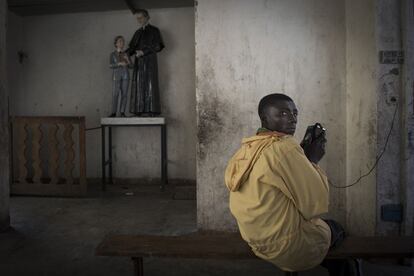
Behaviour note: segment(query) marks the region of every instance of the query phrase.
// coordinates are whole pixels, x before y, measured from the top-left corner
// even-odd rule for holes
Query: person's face
[[[290,101],[280,101],[275,104],[267,108],[267,109],[264,115],[263,126],[272,131],[276,131],[292,135],[294,135],[296,128],[298,111],[294,102]]]
[[[125,45],[124,39],[121,38],[116,41],[116,47],[119,49],[123,49],[124,47],[124,43]]]
[[[148,20],[148,16],[147,18],[143,13],[137,13],[136,16],[137,21],[140,27],[141,26],[142,26],[146,24]]]

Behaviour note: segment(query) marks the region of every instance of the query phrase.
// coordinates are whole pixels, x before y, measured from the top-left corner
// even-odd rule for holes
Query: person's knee
[[[331,233],[331,243],[330,248],[334,248],[340,245],[344,239],[346,235],[346,232],[343,226],[338,222],[334,220],[330,219],[325,219],[327,220],[324,220],[328,225],[330,227]]]

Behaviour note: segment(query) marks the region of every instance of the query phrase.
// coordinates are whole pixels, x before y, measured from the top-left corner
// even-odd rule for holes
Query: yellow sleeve
[[[306,220],[310,220],[312,218],[328,212],[329,200],[329,189],[327,177],[318,166],[310,162],[303,152],[302,148],[298,145],[281,156],[277,166],[278,167],[277,171],[280,175],[286,187],[290,194],[294,204],[299,211]]]

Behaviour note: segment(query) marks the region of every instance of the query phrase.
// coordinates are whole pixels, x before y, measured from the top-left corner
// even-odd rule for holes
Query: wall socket
[[[396,222],[401,223],[403,220],[403,208],[402,204],[387,204],[381,206],[381,219],[384,221]]]

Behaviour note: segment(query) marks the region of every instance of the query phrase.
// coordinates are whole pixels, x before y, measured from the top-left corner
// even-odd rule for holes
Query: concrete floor
[[[156,186],[117,186],[108,186],[108,192],[101,193],[98,186],[92,187],[88,198],[11,197],[11,209],[12,231],[0,234],[0,276],[19,275],[43,276],[54,275],[64,276],[69,275],[132,275],[133,271],[129,259],[120,257],[94,257],[94,249],[104,236],[111,233],[121,233],[130,234],[137,233],[175,235],[196,231],[196,202],[192,200],[174,200],[171,191],[161,193]],[[274,276],[283,274],[280,270],[261,260],[238,261],[187,259],[167,259],[149,258],[144,260],[145,275],[237,275]],[[364,265],[371,273],[365,275],[414,275],[413,271],[407,268],[378,267],[365,263]],[[300,275],[328,275],[323,268],[319,267],[309,271],[300,273]],[[134,195],[125,195],[132,192]]]

